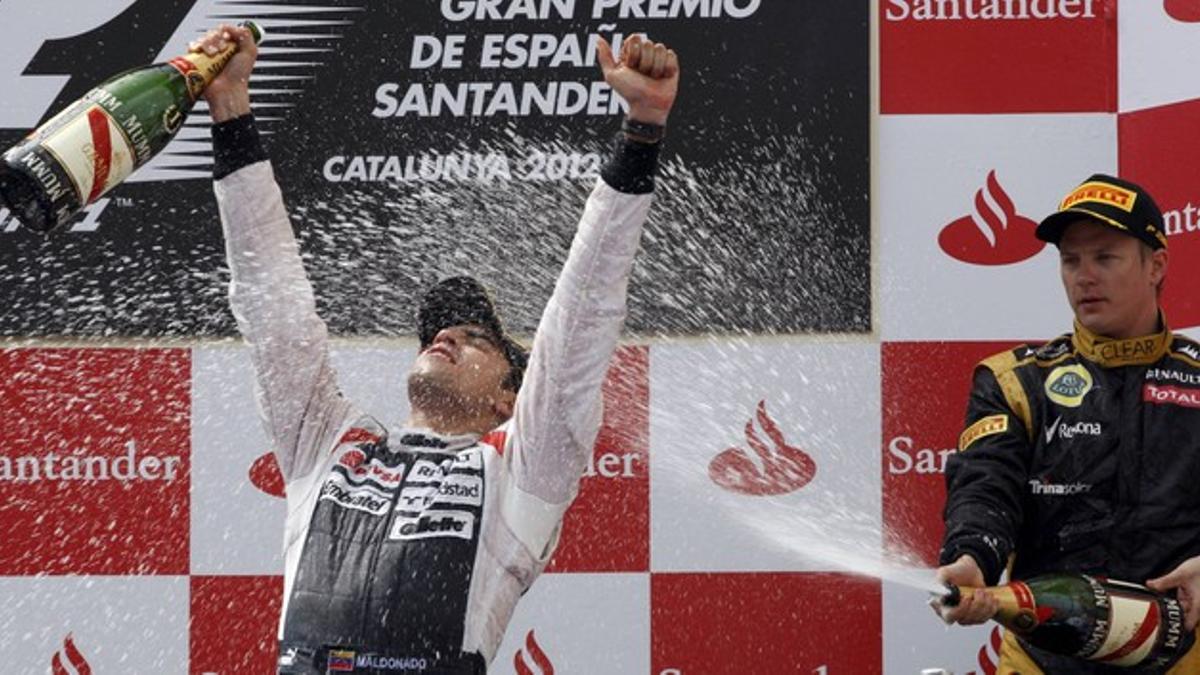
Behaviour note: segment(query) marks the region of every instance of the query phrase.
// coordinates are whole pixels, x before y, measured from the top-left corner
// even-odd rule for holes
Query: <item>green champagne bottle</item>
[[[965,593],[984,592],[996,598],[1000,607],[994,620],[1015,632],[1033,646],[1051,652],[1116,666],[1165,668],[1174,662],[1191,647],[1195,637],[1184,629],[1184,612],[1177,599],[1159,594],[1142,585],[1079,574],[1052,574],[981,589],[953,586],[941,600],[945,606],[957,606]]]
[[[106,193],[159,153],[178,132],[205,87],[218,75],[237,50],[232,43],[216,54],[189,53],[161,63],[131,70],[105,81],[41,126],[0,157],[0,201],[27,227],[43,233],[65,224],[76,213]],[[263,33],[254,22],[244,22],[258,43]]]

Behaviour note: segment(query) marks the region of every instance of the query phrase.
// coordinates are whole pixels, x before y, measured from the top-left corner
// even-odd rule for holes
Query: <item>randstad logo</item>
[[[755,416],[745,425],[745,438],[757,461],[744,449],[739,447],[728,448],[713,458],[708,469],[710,479],[720,487],[738,493],[757,496],[786,494],[802,488],[813,479],[817,468],[814,459],[801,449],[788,443],[777,423],[768,415],[764,401],[760,401]],[[770,447],[761,437],[755,427],[755,420],[771,443]]]
[[[1093,383],[1092,377],[1085,367],[1079,364],[1056,367],[1050,374],[1045,383],[1045,392],[1050,400],[1065,407],[1079,407],[1087,393],[1091,390]]]
[[[948,255],[962,262],[979,265],[1003,265],[1021,262],[1040,252],[1045,244],[1035,236],[1036,222],[1017,214],[1014,202],[1002,186],[993,170],[987,174],[985,186],[976,191],[974,199],[974,211],[951,222],[941,230],[938,239],[939,246]]]

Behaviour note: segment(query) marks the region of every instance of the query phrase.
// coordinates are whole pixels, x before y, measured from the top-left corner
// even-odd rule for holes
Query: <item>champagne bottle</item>
[[[1190,648],[1195,637],[1184,629],[1184,612],[1177,599],[1159,594],[1141,585],[1078,574],[1052,574],[981,589],[952,586],[941,602],[948,607],[958,605],[964,593],[986,592],[998,600],[999,609],[994,619],[1036,647],[1047,651],[1117,666],[1148,666],[1164,669]]]
[[[184,54],[169,61],[124,72],[99,85],[38,128],[0,157],[0,201],[27,227],[44,233],[64,224],[72,216],[107,192],[160,152],[178,132],[205,87],[219,74],[236,52],[236,44],[231,44],[212,56],[201,52]],[[257,43],[263,35],[256,23],[245,22]]]

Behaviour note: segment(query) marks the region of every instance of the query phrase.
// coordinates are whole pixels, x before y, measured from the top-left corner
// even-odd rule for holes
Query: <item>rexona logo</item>
[[[742,448],[737,447],[729,448],[717,455],[710,463],[708,471],[710,479],[719,486],[730,491],[756,496],[777,495],[793,492],[807,485],[814,477],[817,468],[813,458],[801,449],[788,444],[777,423],[768,415],[764,401],[759,401],[755,418],[747,422],[745,429],[746,442],[753,451],[757,462]],[[772,443],[769,447],[762,439],[755,428],[755,420]]]
[[[554,675],[555,671],[553,664],[535,638],[534,630],[530,630],[526,636],[524,649],[519,649],[514,653],[513,664],[517,675]],[[538,670],[534,670],[526,662],[526,652]]]
[[[1034,235],[1037,223],[1017,213],[1013,201],[996,177],[993,169],[988,173],[984,187],[977,190],[974,200],[974,212],[957,219],[943,228],[938,237],[939,246],[948,255],[962,262],[979,265],[1005,265],[1019,262],[1029,258],[1041,251],[1045,244]]]
[[[83,655],[77,648],[73,640],[73,635],[69,634],[65,637],[62,649],[54,654],[51,660],[52,675],[91,675],[92,671],[90,665]],[[66,661],[64,665],[64,656]]]
[[[1164,11],[1172,18],[1178,21],[1191,23],[1200,22],[1200,0],[1164,0]]]
[[[284,479],[273,452],[267,452],[256,459],[252,464],[248,473],[251,483],[260,491],[267,495],[275,497],[282,498],[286,496]]]

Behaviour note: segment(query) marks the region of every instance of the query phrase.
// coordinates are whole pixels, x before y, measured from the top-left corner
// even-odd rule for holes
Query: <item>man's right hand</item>
[[[983,623],[991,619],[999,609],[998,601],[989,593],[973,593],[969,590],[964,589],[959,605],[952,607],[943,606],[935,603],[934,609],[945,622],[971,625]],[[981,588],[986,585],[982,571],[971,555],[963,554],[956,562],[937,568],[936,577],[939,582],[965,587]]]
[[[202,52],[213,55],[222,50],[230,43],[236,43],[237,51],[222,71],[205,89],[203,93],[208,104],[213,121],[218,123],[251,113],[248,86],[250,75],[257,56],[257,46],[251,32],[248,28],[222,24],[188,46],[191,52]]]

